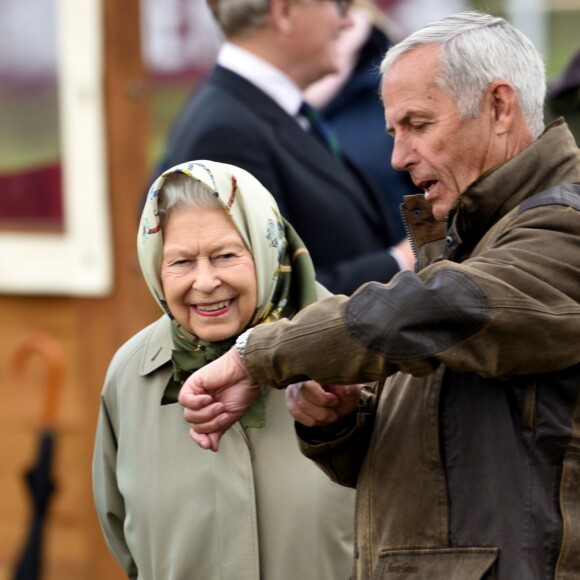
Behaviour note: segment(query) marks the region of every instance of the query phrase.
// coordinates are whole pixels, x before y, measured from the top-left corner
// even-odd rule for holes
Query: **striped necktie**
[[[303,115],[309,122],[311,131],[329,150],[338,160],[341,160],[340,146],[336,136],[327,122],[322,118],[321,114],[304,101],[300,107],[299,113]]]

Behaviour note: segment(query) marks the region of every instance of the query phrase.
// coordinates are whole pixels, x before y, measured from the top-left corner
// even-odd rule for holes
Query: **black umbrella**
[[[56,488],[52,475],[52,465],[55,443],[55,417],[59,393],[62,385],[64,366],[64,354],[60,343],[48,335],[36,333],[27,336],[18,345],[13,356],[13,367],[16,372],[22,373],[26,362],[31,355],[40,355],[46,367],[45,394],[45,401],[42,418],[42,429],[35,464],[25,473],[24,477],[31,499],[32,506],[29,529],[26,541],[14,572],[14,580],[40,580],[42,571],[42,545],[45,523],[51,498]]]

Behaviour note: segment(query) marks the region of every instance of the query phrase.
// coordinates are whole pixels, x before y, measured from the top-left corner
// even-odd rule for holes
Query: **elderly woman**
[[[219,454],[209,454],[191,442],[177,397],[183,379],[226,351],[246,328],[282,317],[289,317],[327,292],[315,282],[310,256],[289,224],[282,219],[273,198],[252,175],[234,166],[206,161],[183,163],[164,173],[151,187],[143,213],[138,239],[139,258],[145,280],[165,315],[128,341],[114,356],[104,385],[94,453],[93,481],[96,506],[108,545],[128,577],[149,580],[346,580],[350,575],[352,552],[353,491],[332,483],[313,463],[301,455],[295,441],[292,419],[286,410],[283,392],[266,388],[247,414],[222,438]]]

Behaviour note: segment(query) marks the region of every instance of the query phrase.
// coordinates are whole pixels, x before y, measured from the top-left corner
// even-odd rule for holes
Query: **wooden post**
[[[138,265],[136,249],[137,230],[142,201],[148,186],[150,176],[147,164],[147,151],[150,140],[149,103],[148,83],[142,60],[139,0],[103,0],[105,113],[107,130],[108,177],[115,266],[113,292],[109,297],[102,299],[88,299],[79,301],[79,340],[83,345],[79,354],[81,375],[85,382],[81,386],[85,391],[93,435],[99,407],[99,396],[108,364],[115,350],[134,333],[156,319],[161,313],[147,289]],[[107,549],[94,514],[91,527],[93,535],[95,578],[111,580],[124,577]],[[88,451],[92,454],[93,436]]]

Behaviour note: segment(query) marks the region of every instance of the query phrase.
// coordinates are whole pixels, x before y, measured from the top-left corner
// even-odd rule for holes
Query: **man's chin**
[[[444,222],[446,219],[449,212],[449,208],[445,205],[435,203],[432,207],[432,212],[434,217],[436,221]]]

